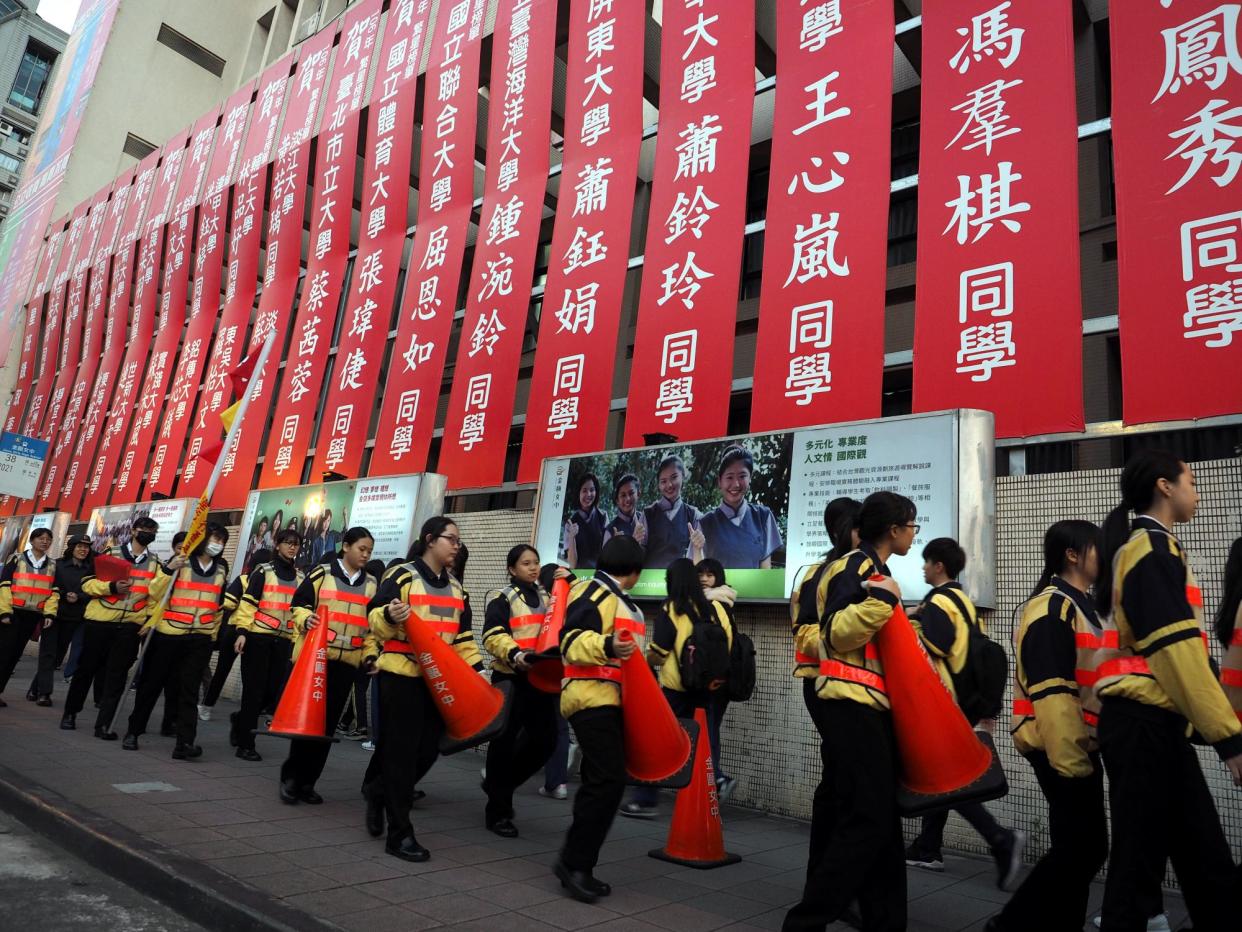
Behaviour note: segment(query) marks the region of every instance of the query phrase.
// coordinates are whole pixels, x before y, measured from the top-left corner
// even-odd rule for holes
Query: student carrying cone
[[[59,599],[54,586],[56,562],[48,555],[53,533],[45,527],[30,532],[26,548],[13,554],[5,563],[0,576],[0,694],[4,690],[33,632],[54,623]],[[0,698],[0,708],[7,704]]]

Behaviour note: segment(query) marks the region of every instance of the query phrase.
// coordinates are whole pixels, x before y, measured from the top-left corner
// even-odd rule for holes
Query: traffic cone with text
[[[327,670],[327,649],[330,613],[327,608],[320,608],[317,613],[320,622],[305,635],[298,656],[267,731],[256,729],[254,734],[286,738],[336,742],[336,738],[326,734]]]
[[[551,610],[546,614],[536,641],[535,651],[537,658],[527,675],[530,684],[544,693],[555,694],[560,692],[563,675],[563,665],[560,654],[559,642],[568,603],[569,585],[566,579],[558,579],[553,582],[551,597]]]

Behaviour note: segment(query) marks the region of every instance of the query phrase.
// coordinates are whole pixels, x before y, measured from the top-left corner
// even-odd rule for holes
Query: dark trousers
[[[145,732],[150,716],[159,697],[171,686],[174,691],[175,705],[170,709],[166,698],[164,718],[174,717],[178,744],[191,745],[195,743],[197,722],[196,707],[203,670],[210,658],[211,636],[203,634],[172,635],[159,632],[151,632],[152,641],[144,657],[142,674],[139,680],[133,711],[128,720],[128,734],[139,735]]]
[[[906,875],[902,830],[896,802],[897,762],[891,715],[848,700],[826,700],[822,710],[826,746],[823,755],[828,792],[816,795],[812,816],[813,836],[816,823],[827,823],[817,864],[809,871],[801,901],[789,911],[783,924],[783,930],[821,930],[840,917],[848,905],[857,899],[865,932],[895,932],[906,929]]]
[[[78,714],[82,709],[93,679],[100,670],[103,674],[103,686],[96,723],[97,728],[109,726],[127,686],[128,672],[137,655],[139,647],[139,625],[127,622],[101,622],[86,620],[83,626],[82,652],[65,701],[65,714]]]
[[[557,730],[559,695],[546,693],[531,685],[526,676],[493,673],[493,684],[507,681],[512,684],[512,702],[505,730],[489,742],[486,758],[486,778],[484,786],[488,799],[485,811],[485,821],[489,824],[498,820],[513,817],[513,792],[542,768],[556,748],[558,739]]]
[[[825,714],[825,702],[816,695],[815,678],[803,678],[803,700],[820,739],[821,778],[814,791],[812,811],[824,813],[821,820],[813,820],[810,833],[807,869],[808,879],[819,863],[832,830],[831,787],[829,779]]]
[[[415,837],[410,815],[415,786],[433,766],[438,756],[438,742],[445,728],[423,678],[381,672],[378,676],[379,707],[377,744],[364,777],[363,792],[369,799],[382,802],[387,812],[387,842],[394,847],[407,837]]]
[[[1086,919],[1091,882],[1108,854],[1108,838],[1103,799],[1103,775],[1098,756],[1093,754],[1094,773],[1088,778],[1067,778],[1053,768],[1045,754],[1032,753],[1028,758],[1048,804],[1050,847],[1013,895],[1000,915],[1000,927],[1005,930],[1029,930],[1033,932],[1056,929],[1081,929]],[[1145,909],[1140,928],[1146,929],[1147,916]]]
[[[558,707],[556,711],[557,735],[557,743],[544,768],[544,788],[550,791],[568,783],[570,739],[570,731],[568,723],[560,714]]]
[[[1103,903],[1102,932],[1127,932],[1145,929],[1151,905],[1158,901],[1166,860],[1173,864],[1195,932],[1217,932],[1238,927],[1237,875],[1218,815],[1193,748],[1185,736],[1185,719],[1173,713],[1124,699],[1104,699],[1099,728],[1101,751],[1109,776],[1112,844]]]
[[[573,818],[560,853],[561,860],[570,870],[590,872],[596,866],[600,850],[614,819],[624,794],[626,775],[621,709],[615,705],[586,709],[575,713],[569,718],[582,752],[581,784],[573,802]]]
[[[241,704],[233,725],[233,736],[238,747],[254,750],[255,745],[254,730],[257,726],[259,715],[263,710],[277,701],[286,678],[293,646],[291,641],[281,636],[247,633],[241,660],[242,686]],[[329,719],[329,728],[334,727],[335,721]]]
[[[25,647],[36,627],[42,624],[42,614],[15,610],[6,624],[0,625],[0,693],[2,693],[24,651]]]
[[[217,663],[209,685],[203,701],[204,706],[212,707],[216,704],[225,683],[232,669],[237,657],[234,647],[237,633],[233,625],[225,625],[221,630],[217,639],[218,651]]]
[[[368,726],[368,691],[372,677],[365,670],[359,669],[353,685],[352,693],[346,705],[342,720],[339,724],[342,730],[366,730]]]
[[[289,755],[282,765],[280,775],[281,781],[291,780],[301,789],[312,789],[323,771],[331,746],[331,742],[295,739],[290,742]],[[356,668],[342,661],[328,660],[327,665],[327,683],[325,736],[332,736],[352,689]],[[242,662],[249,652],[249,637]]]
[[[967,821],[994,851],[1005,841],[1009,834],[1008,830],[1001,826],[981,803],[970,803],[953,809]],[[921,831],[913,845],[919,852],[940,856],[943,842],[943,835],[950,811],[946,809],[922,817]]]
[[[31,691],[37,696],[51,696],[53,691],[55,668],[62,663],[81,621],[57,618],[50,628],[44,629],[40,638],[37,670],[31,685]]]
[[[697,707],[704,706],[706,713],[710,753],[712,758],[713,773],[718,781],[723,776],[719,767],[720,743],[719,727],[727,700],[718,701],[704,696],[696,697],[686,692],[663,689],[664,694],[675,715],[681,718],[693,718]],[[631,796],[632,802],[645,806],[655,806],[658,800],[658,788],[649,786],[639,786],[634,789]]]

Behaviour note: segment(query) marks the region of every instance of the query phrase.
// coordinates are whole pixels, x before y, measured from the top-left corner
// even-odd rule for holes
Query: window
[[[19,65],[16,78],[9,94],[9,102],[14,105],[31,113],[37,113],[56,58],[54,53],[32,41],[29,42]]]
[[[0,0],[0,17],[4,17],[19,11],[20,5],[13,0]]]
[[[131,133],[128,134],[123,148],[123,152],[136,160],[140,161],[155,150],[156,146]]]
[[[165,24],[161,24],[156,40],[217,77],[222,76],[226,63],[224,59]]]
[[[0,169],[16,174],[20,173],[22,165],[22,161],[7,152],[0,151]]]

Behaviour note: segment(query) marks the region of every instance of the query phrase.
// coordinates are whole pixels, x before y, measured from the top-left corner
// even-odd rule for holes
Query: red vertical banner
[[[894,24],[893,4],[887,0],[865,0],[842,6],[778,4],[776,11],[777,79],[750,429],[757,432],[880,416],[883,367],[883,328],[876,320],[876,310],[883,307],[886,283],[887,215],[890,181],[891,74],[875,66],[892,55]]]
[[[67,220],[63,218],[54,223],[34,272],[34,281],[29,299],[24,311],[25,319],[22,348],[19,359],[17,376],[3,430],[14,432],[19,430],[38,368],[38,360],[43,327],[44,307],[59,255],[67,234],[66,226]]]
[[[328,470],[357,477],[368,432],[398,280],[406,228],[417,73],[422,53],[430,7],[430,0],[395,0],[389,8],[369,106],[367,143],[361,191],[361,233],[332,374],[322,412],[312,476]],[[469,5],[464,1],[454,6],[442,5],[440,15],[452,18]]]
[[[75,514],[97,460],[96,452],[124,362],[138,358],[139,347],[128,338],[129,306],[133,283],[134,259],[138,249],[138,238],[157,175],[158,152],[153,152],[137,166],[124,210],[119,240],[115,247],[110,273],[107,279],[106,320],[102,354],[78,435],[64,475],[64,482],[56,505],[59,509]]]
[[[204,490],[210,473],[198,456],[199,450],[216,442],[221,432],[219,415],[233,400],[227,374],[240,360],[257,293],[263,215],[268,168],[272,156],[279,119],[290,81],[292,54],[284,56],[262,73],[242,154],[238,179],[233,187],[231,220],[228,232],[228,259],[224,309],[219,318],[205,378],[193,420],[189,448],[184,453],[177,495],[196,498]],[[164,469],[172,469],[172,459],[165,459]]]
[[[328,355],[342,293],[348,257],[360,113],[378,35],[381,0],[366,0],[346,12],[330,81],[323,126],[318,136],[310,225],[310,249],[305,279],[268,441],[259,486],[266,488],[298,484],[316,421],[316,409],[328,364]]]
[[[566,92],[565,143],[558,201],[517,481],[537,481],[543,458],[582,453],[604,448],[627,264],[638,162],[641,148],[644,8],[637,4],[608,5],[592,0],[574,0],[571,6]],[[591,263],[573,262],[575,244],[598,242],[601,259]],[[593,77],[597,72],[608,77],[603,85]]]
[[[170,495],[174,486],[176,465],[187,432],[194,404],[194,395],[200,383],[213,331],[220,308],[220,289],[227,232],[225,228],[228,206],[228,191],[235,179],[256,84],[251,82],[234,93],[225,104],[206,172],[199,211],[189,315],[184,341],[172,379],[172,386],[156,440],[152,463],[147,479],[146,494]]]
[[[1081,314],[1077,197],[1077,145],[1071,5],[961,0],[927,2],[924,11],[913,390],[914,411],[964,407],[993,410],[998,438],[1082,429]]]
[[[1207,0],[1181,0],[1177,3],[1113,3],[1109,11],[1114,76],[1112,122],[1115,167],[1123,417],[1127,423],[1137,423],[1233,414],[1242,409],[1242,108],[1242,4]],[[1175,391],[1157,373],[1175,373]]]
[[[79,427],[101,364],[101,354],[108,325],[107,315],[111,260],[118,241],[132,190],[135,171],[131,168],[116,180],[96,242],[91,264],[83,314],[84,318],[80,362],[73,370],[68,398],[43,476],[39,495],[42,506],[55,506],[60,496],[71,453],[78,437]]]
[[[530,286],[538,242],[548,175],[553,59],[557,18],[555,0],[514,0],[501,6],[496,19],[490,97],[485,191],[478,237],[438,467],[453,488],[499,485],[503,477],[518,373],[531,297]]]
[[[689,441],[725,433],[731,384],[754,91],[754,17],[750,4],[718,0],[667,4],[662,25],[660,122],[625,428],[625,443],[637,446],[645,433],[662,432]],[[592,261],[590,243],[583,243],[574,263]]]
[[[281,350],[285,344],[299,277],[308,170],[311,150],[310,140],[327,76],[335,31],[325,29],[301,46],[297,71],[293,78],[274,165],[263,285],[258,310],[246,354],[256,356],[270,332],[276,331],[274,349],[261,370],[256,371],[248,415],[240,425],[234,445],[227,451],[213,499],[214,507],[243,506],[253,480],[255,464],[272,399]]]
[[[438,399],[452,325],[472,205],[482,18],[487,5],[481,0],[469,0],[453,6],[453,15],[438,15],[424,84],[423,115],[424,133],[420,159],[418,217],[372,456],[368,473],[377,476],[424,469],[437,411]]]

